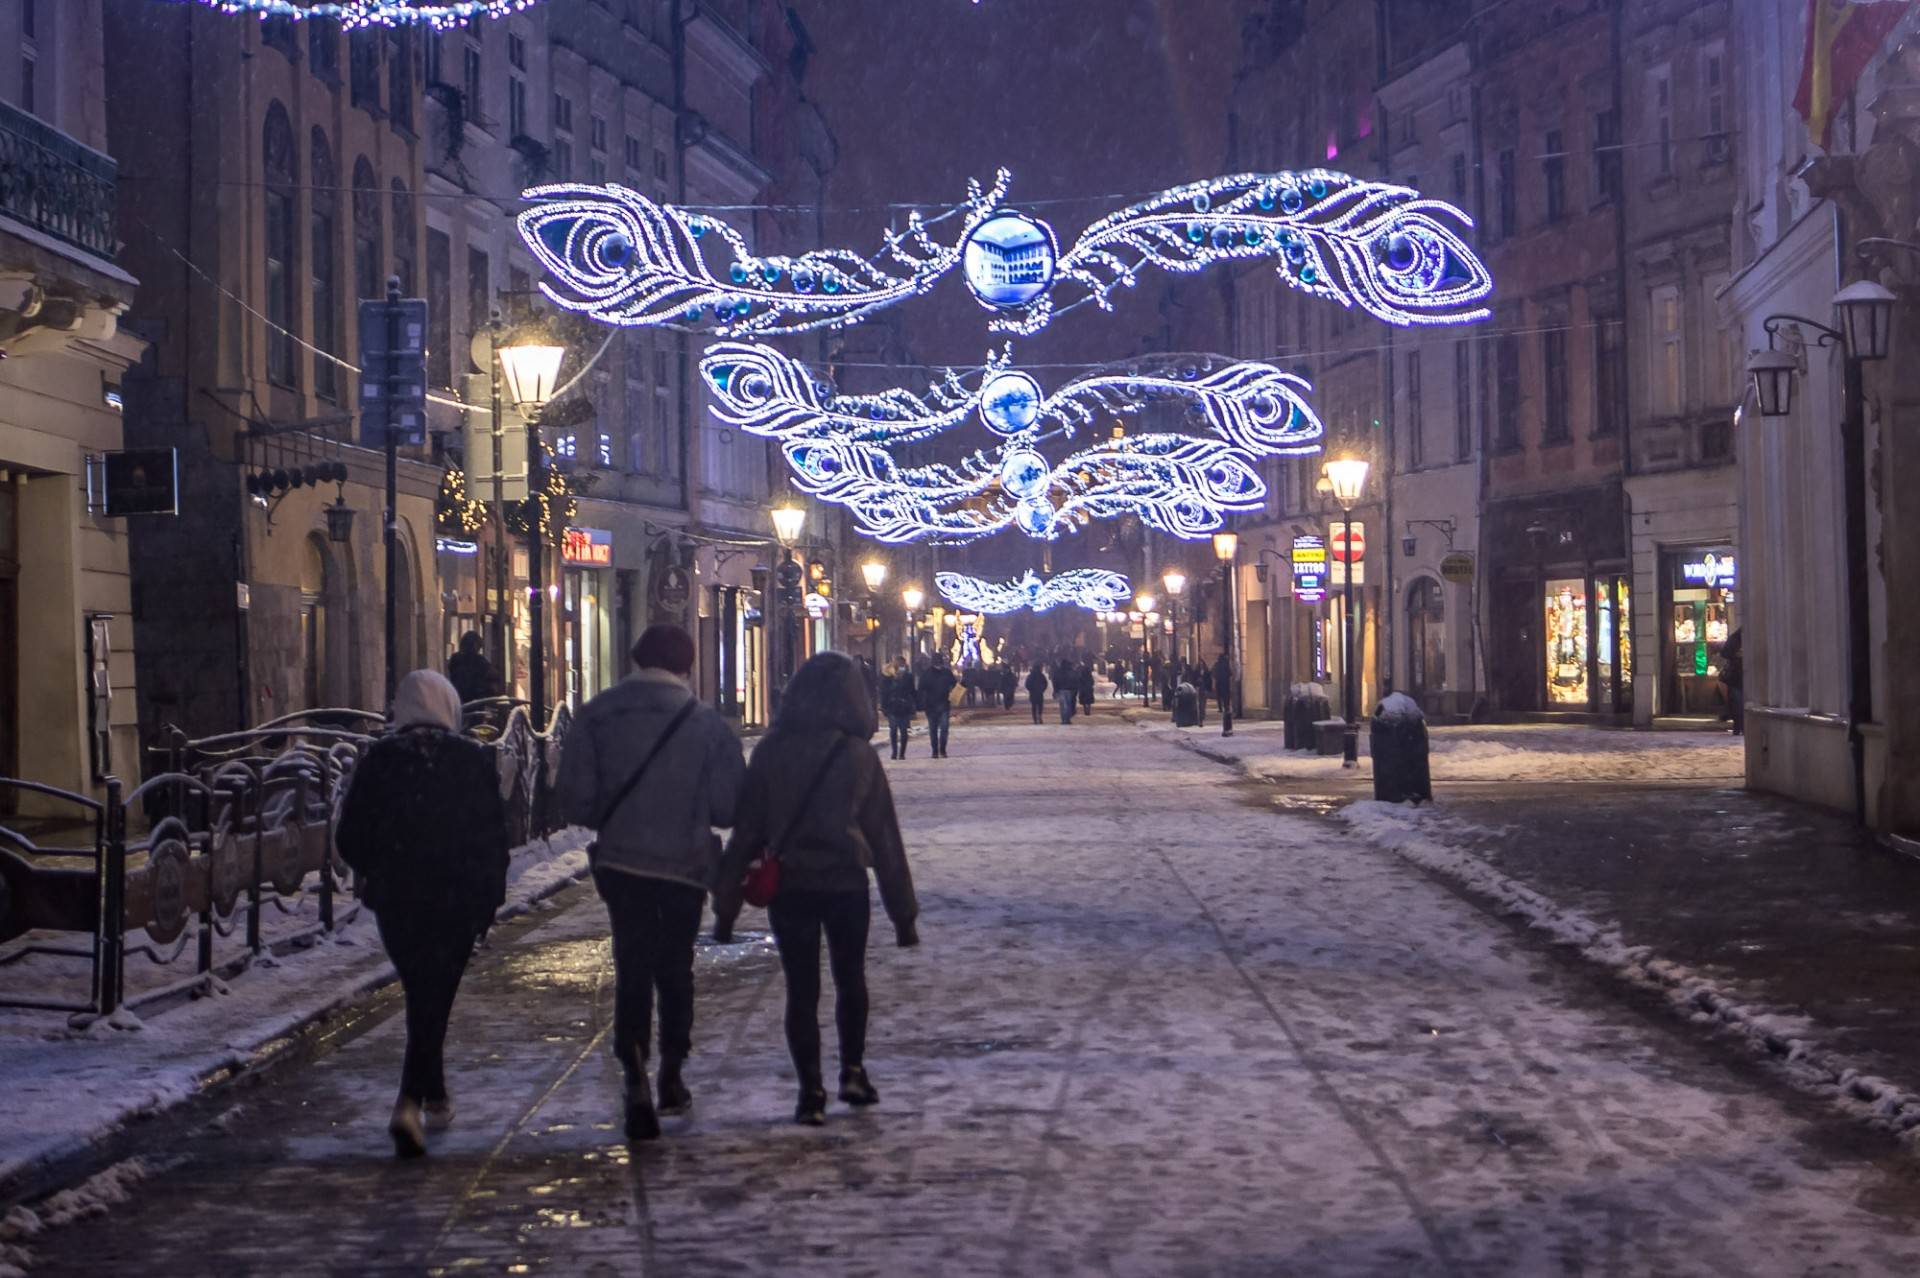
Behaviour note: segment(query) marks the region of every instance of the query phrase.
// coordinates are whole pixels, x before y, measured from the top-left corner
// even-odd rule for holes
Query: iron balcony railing
[[[82,144],[39,119],[5,103],[0,103],[0,214],[109,261],[118,253],[116,214],[117,165],[113,159]]]

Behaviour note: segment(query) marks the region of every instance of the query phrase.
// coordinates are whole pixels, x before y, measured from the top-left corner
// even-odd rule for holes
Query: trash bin
[[[1416,701],[1402,693],[1392,693],[1382,701],[1372,716],[1370,752],[1373,762],[1375,796],[1377,800],[1394,803],[1432,801],[1428,733],[1423,712]]]
[[[1198,691],[1191,684],[1181,683],[1174,694],[1173,722],[1175,727],[1192,727],[1199,726],[1201,722]]]
[[[1343,755],[1345,746],[1346,724],[1345,719],[1321,717],[1311,724],[1312,733],[1311,746],[1322,756]]]

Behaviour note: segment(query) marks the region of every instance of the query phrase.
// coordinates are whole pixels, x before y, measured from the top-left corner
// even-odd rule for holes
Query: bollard
[[[1301,748],[1301,729],[1300,712],[1302,697],[1301,685],[1291,684],[1282,706],[1283,736],[1283,749],[1290,751]]]
[[[1375,796],[1377,800],[1391,803],[1432,801],[1428,734],[1423,712],[1416,701],[1402,693],[1391,693],[1379,704],[1371,720],[1370,751],[1373,762]]]

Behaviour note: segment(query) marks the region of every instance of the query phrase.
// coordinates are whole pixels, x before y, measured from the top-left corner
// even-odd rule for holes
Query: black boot
[[[863,1066],[856,1065],[842,1068],[838,1094],[841,1101],[856,1106],[870,1106],[878,1103],[880,1098],[876,1088],[872,1084]]]
[[[625,1134],[630,1142],[652,1141],[659,1138],[661,1130],[648,1081],[643,1071],[627,1080],[625,1099]]]
[[[795,1112],[795,1120],[798,1124],[818,1127],[825,1125],[827,1097],[824,1087],[818,1077],[803,1079]]]
[[[682,1061],[675,1059],[665,1059],[662,1064],[657,1083],[659,1113],[663,1115],[677,1115],[686,1113],[691,1108],[692,1096],[682,1077]]]

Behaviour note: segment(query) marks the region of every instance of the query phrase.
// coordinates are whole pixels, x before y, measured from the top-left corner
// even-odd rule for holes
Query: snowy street
[[[404,1034],[396,998],[375,996],[303,1061],[218,1095],[188,1123],[155,1124],[104,1198],[126,1200],[19,1242],[29,1274],[421,1273],[952,1275],[1822,1275],[1920,1273],[1920,1185],[1910,1155],[1653,1006],[1642,1005],[1428,873],[1323,814],[1275,805],[1272,788],[1105,712],[1071,727],[960,723],[948,758],[889,764],[922,903],[919,950],[894,949],[890,928],[874,927],[870,1067],[884,1102],[858,1115],[835,1103],[824,1131],[794,1126],[778,967],[765,940],[701,951],[691,1117],[667,1119],[665,1139],[629,1150],[618,1134],[618,1069],[606,1049],[612,977],[603,908],[586,886],[498,933],[467,978],[448,1048],[458,1120],[420,1163],[396,1163],[384,1132]]]

